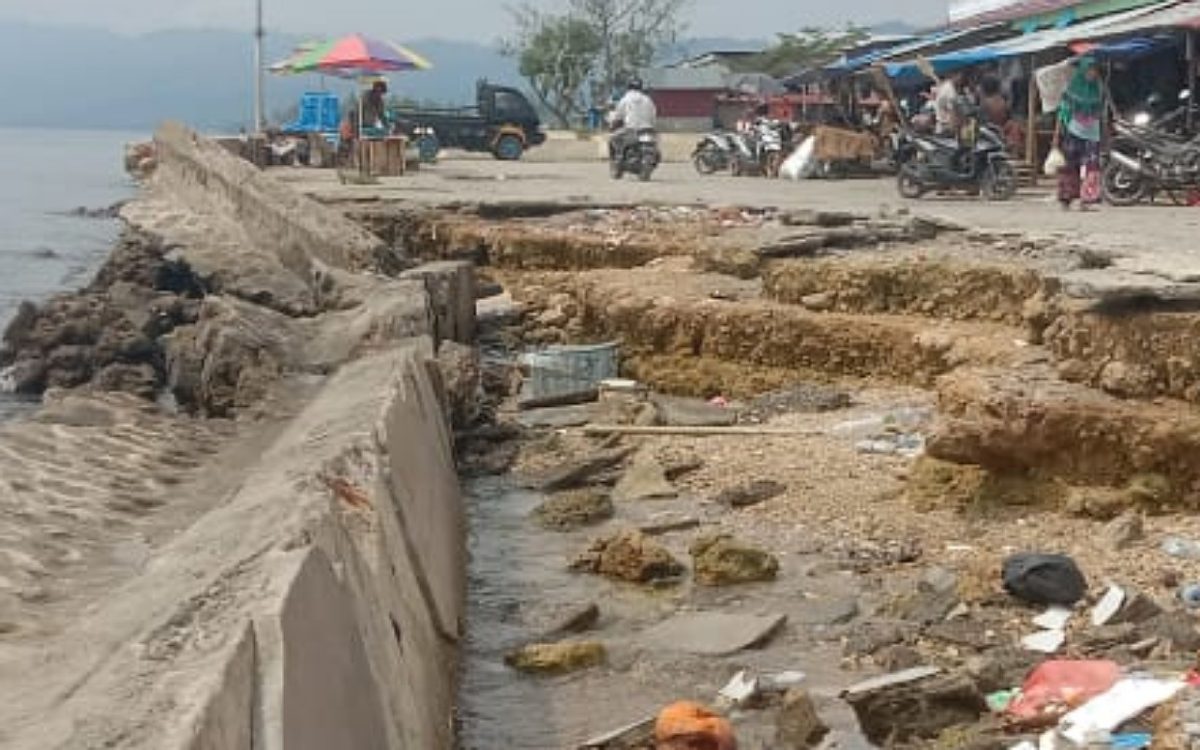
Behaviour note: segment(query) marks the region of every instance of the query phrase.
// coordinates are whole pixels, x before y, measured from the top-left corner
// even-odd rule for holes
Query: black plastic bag
[[[1025,553],[1011,556],[1003,562],[1002,575],[1004,588],[1009,594],[1030,604],[1072,606],[1085,596],[1087,588],[1086,580],[1074,561],[1070,557],[1058,555]]]

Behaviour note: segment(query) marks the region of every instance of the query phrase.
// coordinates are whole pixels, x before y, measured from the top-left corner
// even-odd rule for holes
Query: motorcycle
[[[738,152],[737,135],[720,131],[706,134],[696,146],[692,155],[692,161],[698,173],[702,175],[707,175],[729,169]]]
[[[973,192],[978,191],[986,200],[1007,201],[1016,193],[1017,179],[1002,135],[992,127],[986,125],[979,128],[972,147],[963,147],[957,139],[909,132],[902,134],[896,148],[896,159],[899,165],[898,189],[901,195],[909,199],[921,198],[927,191],[960,188]]]
[[[1145,201],[1153,201],[1160,192],[1166,192],[1175,204],[1186,203],[1191,196],[1200,190],[1200,138],[1187,140],[1154,127],[1145,127],[1121,119],[1113,122],[1113,139],[1102,179],[1103,195],[1109,203],[1116,206],[1129,206]],[[1181,200],[1179,193],[1185,194]]]
[[[627,134],[613,143],[610,149],[610,172],[613,179],[620,179],[627,173],[636,174],[641,181],[649,181],[662,159],[656,131],[649,129],[644,129],[632,134]]]
[[[735,176],[750,174],[758,174],[770,178],[777,178],[786,156],[791,139],[791,127],[781,121],[765,118],[761,118],[755,121],[749,133],[737,143],[736,157],[730,164],[731,173]]]

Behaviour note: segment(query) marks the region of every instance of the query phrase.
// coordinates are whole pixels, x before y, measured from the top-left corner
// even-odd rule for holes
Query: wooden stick
[[[596,425],[591,425],[584,428],[585,435],[592,436],[621,435],[710,437],[735,436],[814,437],[824,435],[823,431],[775,428],[714,426],[710,427],[682,426]]]

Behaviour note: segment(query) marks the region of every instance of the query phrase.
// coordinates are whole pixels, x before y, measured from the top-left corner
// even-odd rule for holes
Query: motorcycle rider
[[[657,108],[653,101],[644,91],[643,83],[639,77],[632,77],[627,84],[627,91],[617,103],[609,117],[610,125],[617,128],[610,139],[609,146],[610,159],[615,159],[631,139],[635,141],[640,130],[656,130]]]

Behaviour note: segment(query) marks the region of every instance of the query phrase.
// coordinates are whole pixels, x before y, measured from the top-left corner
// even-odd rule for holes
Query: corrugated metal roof
[[[727,88],[727,74],[717,67],[701,67],[697,68],[648,68],[640,72],[646,90],[720,90]]]

